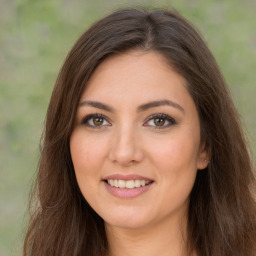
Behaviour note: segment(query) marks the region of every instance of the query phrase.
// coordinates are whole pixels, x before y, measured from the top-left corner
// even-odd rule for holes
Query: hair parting
[[[132,50],[153,51],[163,56],[167,63],[186,79],[188,90],[195,103],[200,117],[201,137],[211,155],[211,159],[208,166],[205,170],[199,170],[190,197],[188,224],[188,252],[196,251],[198,256],[254,256],[256,252],[256,220],[255,181],[253,165],[237,113],[222,75],[216,62],[206,44],[196,30],[181,16],[177,12],[165,10],[154,10],[150,11],[134,9],[122,9],[107,16],[92,25],[78,40],[69,53],[58,75],[48,108],[35,188],[32,192],[30,221],[24,243],[23,256],[30,256],[34,255],[43,256],[50,255],[54,256],[75,255],[106,256],[108,252],[108,244],[103,221],[84,199],[79,189],[76,179],[70,153],[69,144],[71,134],[80,97],[95,68],[105,59],[112,55],[119,54]]]

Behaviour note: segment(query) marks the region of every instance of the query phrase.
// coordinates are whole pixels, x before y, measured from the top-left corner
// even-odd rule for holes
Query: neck
[[[108,224],[105,224],[109,247],[109,256],[140,256],[144,255],[151,256],[159,255],[164,256],[188,256],[187,249],[187,226],[186,221],[182,220],[174,219],[168,219],[159,224],[153,224],[149,226],[142,227],[138,229],[126,229],[112,226]]]

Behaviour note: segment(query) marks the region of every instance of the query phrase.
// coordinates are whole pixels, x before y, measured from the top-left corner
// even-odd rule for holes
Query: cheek
[[[188,197],[194,184],[197,171],[197,160],[200,137],[199,133],[192,131],[188,131],[180,130],[168,139],[166,138],[165,140],[159,141],[155,147],[151,147],[151,152],[152,160],[156,169],[157,174],[161,184],[163,184],[162,189],[165,191],[172,191],[165,194],[167,198],[166,201],[171,202],[176,205],[181,205]],[[199,134],[198,135],[192,135],[194,134]]]
[[[197,151],[198,145],[197,140],[189,139],[184,136],[175,136],[175,138],[168,140],[163,141],[162,143],[154,148],[151,155],[154,155],[153,159],[155,168],[156,168],[159,182],[161,185],[162,194],[164,195],[162,199],[158,198],[160,204],[164,205],[164,211],[168,212],[171,209],[178,208],[183,205],[187,201],[195,181],[197,170]]]
[[[85,175],[88,175],[90,172],[95,173],[95,171],[101,163],[100,159],[102,159],[105,152],[103,145],[103,143],[100,143],[101,147],[99,145],[98,141],[94,137],[86,136],[85,135],[78,132],[74,131],[71,137],[70,143],[70,147],[71,155],[73,163],[75,170],[76,173],[81,172]]]
[[[163,141],[158,143],[155,147],[151,147],[151,155],[154,159],[153,160],[156,164],[156,166],[161,166],[165,170],[170,169],[177,170],[182,170],[183,168],[188,169],[192,169],[190,168],[196,169],[199,143],[197,139],[193,139],[190,135],[187,139],[187,137],[183,135],[178,135],[171,138],[163,140]]]
[[[77,182],[82,193],[84,197],[88,202],[90,204],[92,204],[96,193],[95,189],[96,185],[101,181],[101,175],[100,171],[102,165],[103,153],[102,147],[99,147],[99,144],[96,139],[86,135],[82,132],[78,130],[74,130],[71,137],[70,142],[70,148],[71,156],[74,167]]]

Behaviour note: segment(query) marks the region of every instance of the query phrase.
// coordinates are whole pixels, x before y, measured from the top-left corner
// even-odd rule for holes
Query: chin
[[[102,216],[104,220],[107,225],[112,226],[123,229],[138,229],[143,228],[148,225],[152,222],[152,219],[149,217],[151,216],[145,216],[145,214],[139,213],[138,212],[134,213],[134,212],[129,214],[126,210],[126,212],[124,215],[124,211],[123,211],[119,214],[113,212],[109,214],[111,215],[109,216]]]
[[[107,222],[105,220],[105,222],[107,225],[115,227],[121,229],[141,229],[147,226],[147,223],[145,221],[139,220],[131,220],[127,221],[117,220],[113,220],[115,221]]]

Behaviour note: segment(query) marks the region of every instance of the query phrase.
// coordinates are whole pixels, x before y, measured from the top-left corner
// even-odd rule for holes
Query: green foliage
[[[255,116],[256,104],[254,98],[256,94],[256,69],[256,21],[255,16],[256,4],[255,0],[179,0],[175,1],[153,0],[149,1],[125,0],[114,1],[86,0],[0,0],[0,106],[1,110],[0,123],[0,235],[0,255],[20,255],[24,229],[26,222],[24,215],[27,204],[28,193],[35,173],[39,152],[39,143],[51,91],[59,69],[72,45],[81,33],[94,21],[113,10],[126,6],[132,7],[136,6],[160,8],[175,8],[196,26],[207,41],[219,64],[229,85],[237,107],[242,117],[242,121],[254,152],[256,151],[256,120]]]

